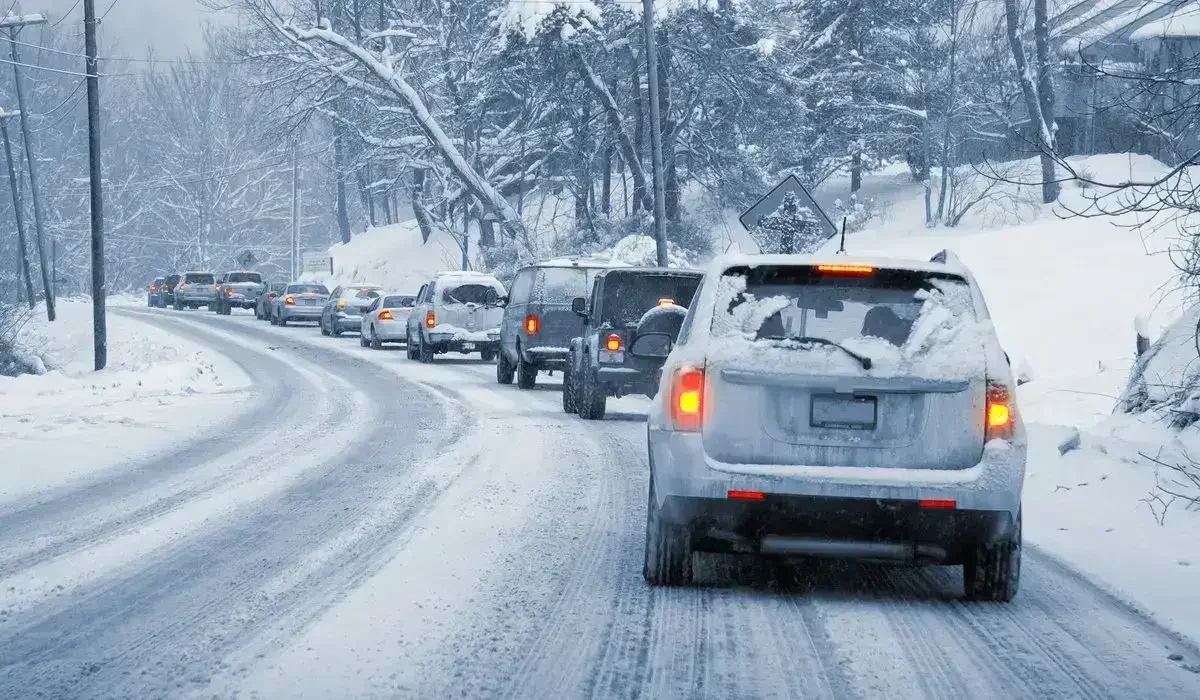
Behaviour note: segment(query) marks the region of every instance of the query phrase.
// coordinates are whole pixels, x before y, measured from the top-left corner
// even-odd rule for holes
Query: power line
[[[99,61],[157,64],[192,65],[242,65],[246,61],[233,61],[197,59],[160,59],[138,58],[104,57],[97,57]],[[12,39],[8,37],[0,36],[4,41],[60,55],[76,58],[86,58],[85,55]]]

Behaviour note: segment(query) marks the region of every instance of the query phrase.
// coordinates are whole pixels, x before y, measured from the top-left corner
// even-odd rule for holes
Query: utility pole
[[[83,0],[87,87],[87,104],[89,131],[89,145],[91,224],[91,254],[94,350],[94,366],[96,371],[104,369],[107,363],[106,298],[107,293],[104,260],[104,246],[100,136],[100,116],[96,28],[97,22],[93,0]]]
[[[296,280],[298,276],[298,244],[299,222],[299,169],[296,148],[296,143],[293,139],[292,146],[292,201],[291,224],[291,274],[289,282]]]
[[[26,295],[30,309],[34,309],[36,305],[28,259],[23,210],[20,194],[20,185],[14,166],[8,128],[8,120],[17,114],[0,110],[0,130],[2,134],[17,229],[20,265],[24,280]]]
[[[654,228],[657,256],[657,266],[667,267],[667,246],[665,226],[665,194],[663,166],[661,120],[660,111],[656,45],[653,17],[653,0],[642,0],[644,30],[648,73],[654,197]]]
[[[45,24],[47,19],[41,14],[22,15],[9,14],[0,20],[0,27],[9,29],[10,53],[13,62],[15,89],[17,97],[20,121],[29,173],[36,232],[36,242],[41,270],[48,320],[52,322],[56,319],[55,302],[49,276],[50,272],[45,243],[43,217],[38,187],[37,164],[33,151],[31,134],[28,123],[24,94],[24,88],[20,66],[20,57],[16,40],[20,28],[25,26]]]

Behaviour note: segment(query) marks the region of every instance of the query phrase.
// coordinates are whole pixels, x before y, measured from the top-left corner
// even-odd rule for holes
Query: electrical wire
[[[231,61],[184,59],[150,59],[107,57],[97,57],[98,61],[158,64],[189,65],[243,65],[246,61]],[[86,59],[87,55],[16,40],[0,35],[0,40],[35,49],[74,58]]]

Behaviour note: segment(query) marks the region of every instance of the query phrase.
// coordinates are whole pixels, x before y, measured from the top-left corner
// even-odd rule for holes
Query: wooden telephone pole
[[[92,289],[94,340],[94,365],[96,372],[105,368],[107,361],[106,312],[106,284],[104,260],[104,246],[101,155],[100,142],[100,116],[96,27],[98,23],[95,13],[94,0],[83,0],[87,83],[87,103],[89,134],[90,196]]]

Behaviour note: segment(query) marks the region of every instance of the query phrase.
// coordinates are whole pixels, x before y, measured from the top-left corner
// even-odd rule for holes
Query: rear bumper
[[[775,496],[796,496],[826,499],[865,499],[871,501],[899,501],[913,503],[923,499],[954,500],[957,510],[1003,512],[1015,519],[1020,507],[1026,463],[1025,444],[994,441],[985,446],[980,463],[966,469],[952,470],[725,464],[712,459],[705,454],[700,434],[653,430],[649,434],[651,466],[660,498],[713,499],[725,502],[729,491],[753,491]]]
[[[542,369],[561,369],[565,368],[569,359],[570,349],[566,347],[522,347],[525,362],[536,366]]]
[[[176,302],[183,304],[195,304],[204,305],[214,303],[216,298],[215,294],[192,294],[185,292],[177,292],[172,296]]]
[[[287,320],[316,321],[320,319],[322,308],[318,306],[309,307],[298,305],[294,306],[281,306],[279,314],[280,318]]]
[[[335,329],[340,332],[350,332],[348,331],[360,332],[362,327],[362,316],[343,312],[337,312],[333,317],[332,323],[335,325]]]
[[[651,394],[657,389],[658,381],[656,376],[651,376],[646,373],[633,368],[601,365],[596,371],[600,382],[610,394],[617,395],[640,393]]]
[[[500,345],[500,340],[498,336],[492,337],[485,341],[481,340],[475,340],[459,339],[447,334],[431,334],[423,340],[436,352],[441,353],[451,352],[468,353],[484,351],[498,352]]]
[[[375,321],[374,326],[375,333],[381,340],[388,341],[404,341],[407,337],[407,323],[399,321]]]
[[[235,296],[231,297],[225,297],[223,301],[224,304],[230,307],[237,308],[252,309],[256,307],[256,299],[245,297]]]

